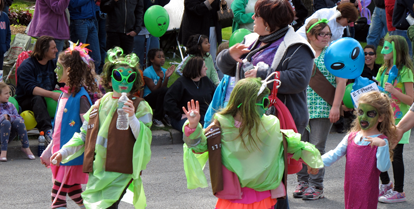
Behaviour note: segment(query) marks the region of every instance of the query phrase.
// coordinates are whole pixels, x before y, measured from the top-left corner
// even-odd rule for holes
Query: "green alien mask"
[[[362,103],[364,104],[359,104],[358,109],[358,120],[362,129],[364,130],[368,130],[375,126],[377,124],[379,117],[379,115],[377,109],[372,106],[368,104],[366,104]]]
[[[57,76],[57,80],[60,81],[62,79],[63,75],[63,69],[64,71],[63,65],[59,62],[57,62],[57,65],[54,71],[55,72]]]
[[[132,69],[123,67],[119,67],[115,69],[113,69],[111,77],[112,86],[114,91],[120,93],[124,92],[128,94],[131,90],[137,77],[137,72],[134,72]]]

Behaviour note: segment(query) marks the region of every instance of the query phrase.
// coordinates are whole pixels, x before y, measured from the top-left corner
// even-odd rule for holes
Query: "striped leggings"
[[[52,190],[51,196],[52,204],[52,208],[66,208],[67,206],[66,199],[66,195],[70,195],[69,196],[75,203],[79,205],[83,205],[83,200],[81,196],[82,190],[82,188],[80,184],[69,185],[63,184],[63,186],[60,182],[56,181],[55,180]]]

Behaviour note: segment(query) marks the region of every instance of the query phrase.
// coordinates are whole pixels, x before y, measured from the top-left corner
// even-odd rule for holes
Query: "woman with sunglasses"
[[[214,93],[216,87],[212,82],[206,75],[207,69],[206,64],[202,57],[197,56],[189,59],[185,66],[183,70],[183,76],[177,79],[174,84],[170,86],[165,95],[164,102],[164,109],[166,113],[170,119],[172,127],[178,131],[182,131],[183,125],[187,118],[183,111],[181,107],[185,106],[190,99],[197,99],[200,103],[200,113],[202,118],[202,122],[204,125],[204,117],[210,103],[211,103]]]
[[[331,30],[332,36],[331,41],[339,40],[338,39],[342,38],[344,30],[348,24],[357,20],[358,16],[358,11],[353,3],[341,3],[338,7],[328,8],[318,10],[305,20],[305,24],[296,32],[304,38],[307,38],[307,34],[306,27],[309,21],[313,19],[321,19],[325,18],[329,20],[328,24]]]
[[[307,38],[315,53],[316,59],[315,57],[314,62],[316,67],[315,70],[319,70],[332,86],[336,87],[333,104],[331,105],[309,86],[307,88],[307,100],[309,116],[309,121],[308,125],[309,129],[305,130],[302,136],[302,141],[314,144],[321,154],[322,156],[325,152],[325,146],[332,124],[339,120],[341,113],[340,107],[342,103],[342,99],[344,94],[347,80],[342,78],[336,77],[329,72],[325,66],[324,60],[324,56],[330,41],[332,35],[327,19],[311,19],[306,26]],[[296,198],[301,198],[305,200],[316,200],[324,197],[323,190],[324,169],[323,167],[317,175],[307,174],[306,168],[297,173],[297,185],[292,195]]]
[[[142,182],[140,174],[145,168],[151,157],[151,138],[152,110],[148,103],[141,98],[133,96],[142,86],[139,70],[138,57],[134,54],[123,56],[122,48],[116,47],[108,51],[108,61],[104,66],[102,80],[105,87],[114,91],[107,93],[91,107],[84,116],[85,120],[80,129],[80,133],[75,133],[71,139],[59,151],[52,155],[51,162],[58,166],[60,162],[64,163],[84,153],[83,168],[83,173],[89,173],[89,179],[85,190],[82,194],[83,202],[86,208],[117,208],[129,185],[133,184],[132,192],[138,195],[145,194],[141,192]],[[128,95],[129,99],[122,107],[129,117],[129,128],[125,130],[118,130],[116,126],[118,115],[118,99],[124,91]],[[145,202],[142,206],[137,202],[133,202],[135,208],[145,208]],[[68,108],[67,112],[72,111]]]
[[[375,63],[376,57],[377,59],[376,51],[375,47],[372,45],[366,45],[364,48],[365,62],[364,69],[361,75],[361,77],[365,77],[371,80],[375,81],[375,78],[378,73],[379,69],[382,66],[380,65]]]
[[[211,182],[214,194],[218,199],[215,209],[270,209],[281,200],[276,198],[285,196],[286,178],[283,184],[284,168],[285,164],[282,132],[287,135],[287,152],[296,154],[295,160],[301,158],[308,166],[308,172],[317,173],[318,169],[322,167],[320,154],[314,145],[300,141],[300,134],[280,129],[280,123],[277,117],[264,114],[270,103],[269,98],[270,90],[266,87],[267,82],[262,83],[260,78],[246,78],[238,82],[231,93],[229,102],[227,106],[214,115],[214,122],[204,130],[199,122],[201,118],[199,101],[191,100],[182,108],[188,119],[183,128],[184,132],[183,138],[186,144],[184,148],[184,165],[188,165],[191,159],[198,162],[193,153],[202,153],[209,151]],[[191,184],[205,178],[201,165],[197,167],[185,166],[188,184]],[[217,178],[217,173],[222,173],[224,184],[220,184],[221,176]]]

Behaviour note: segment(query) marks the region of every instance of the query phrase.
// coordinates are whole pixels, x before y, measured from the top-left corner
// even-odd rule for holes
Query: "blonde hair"
[[[405,66],[411,70],[412,72],[413,68],[413,64],[411,58],[409,54],[409,48],[407,42],[404,37],[397,35],[393,35],[386,38],[385,37],[385,41],[387,41],[390,43],[394,42],[395,47],[396,55],[396,63],[393,63],[393,65],[396,65],[399,70],[402,70],[403,66]],[[391,60],[384,60],[384,62],[383,66],[385,66],[389,70],[392,66],[393,59],[389,59]]]
[[[6,83],[2,82],[0,82],[0,95],[2,93],[4,88],[6,88],[7,87],[10,91],[10,88]]]
[[[379,132],[383,134],[388,138],[389,144],[389,148],[391,159],[393,153],[391,147],[390,141],[394,141],[394,138],[396,134],[395,130],[396,130],[395,122],[393,114],[393,110],[390,99],[386,94],[375,91],[370,92],[366,93],[361,96],[358,101],[358,105],[361,104],[367,104],[373,107],[377,110],[379,117],[383,117],[382,121],[378,123],[377,128]],[[351,132],[357,132],[362,130],[359,122],[357,118],[352,122]],[[353,114],[357,116],[357,108]]]

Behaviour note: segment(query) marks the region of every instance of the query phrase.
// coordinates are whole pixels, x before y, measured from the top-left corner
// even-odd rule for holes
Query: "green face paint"
[[[359,104],[358,109],[358,120],[362,129],[364,130],[368,130],[376,126],[378,122],[379,115],[377,109],[372,106],[368,104],[366,104],[362,103],[364,104]]]
[[[57,65],[54,71],[55,72],[57,76],[57,80],[60,81],[62,79],[63,75],[63,71],[64,69],[61,63],[59,62],[57,62]]]
[[[124,93],[129,93],[131,90],[137,77],[137,73],[132,70],[133,69],[122,67],[120,67],[116,69],[113,69],[111,77],[111,79],[113,90],[119,93],[126,92]]]
[[[266,96],[262,99],[261,103],[256,103],[256,110],[258,113],[261,118],[264,115],[268,108],[270,104],[270,100],[268,99],[268,95]]]
[[[381,54],[388,54],[392,52],[393,52],[393,46],[390,42],[386,41],[385,40],[383,47],[382,51],[381,49]]]

